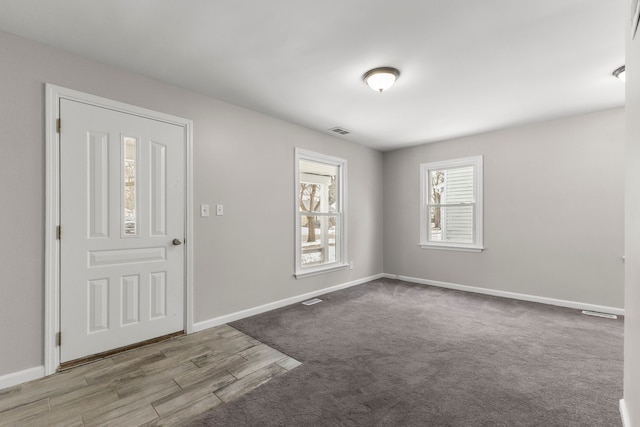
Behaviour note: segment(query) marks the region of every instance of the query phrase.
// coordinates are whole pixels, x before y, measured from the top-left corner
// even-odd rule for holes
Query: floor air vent
[[[604,313],[593,311],[588,310],[584,310],[583,309],[582,314],[593,316],[606,318],[613,319],[617,319],[617,316],[613,314]]]
[[[308,306],[316,304],[321,302],[323,301],[317,298],[315,298],[313,299],[302,302],[303,305],[307,305]]]
[[[328,130],[337,133],[341,135],[346,135],[352,132],[341,127],[335,127]]]

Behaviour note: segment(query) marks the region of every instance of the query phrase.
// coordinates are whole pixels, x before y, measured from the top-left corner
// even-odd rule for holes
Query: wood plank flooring
[[[115,355],[47,377],[0,391],[0,426],[147,426],[178,425],[210,409],[231,401],[275,377],[299,366],[299,362],[227,325],[200,332],[182,336]]]

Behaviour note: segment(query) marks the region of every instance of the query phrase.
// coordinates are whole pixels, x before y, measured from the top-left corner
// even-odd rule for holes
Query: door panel
[[[61,244],[61,362],[65,362],[182,330],[184,326],[184,245],[173,245],[173,239],[185,240],[185,156],[186,146],[184,129],[180,126],[61,98],[60,111],[63,128],[60,138]]]

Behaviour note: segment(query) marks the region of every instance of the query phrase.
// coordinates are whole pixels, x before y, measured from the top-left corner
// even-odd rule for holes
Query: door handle
[[[176,238],[177,239],[173,239],[172,243],[174,244],[172,245],[178,246],[182,244],[182,241],[181,240]]]

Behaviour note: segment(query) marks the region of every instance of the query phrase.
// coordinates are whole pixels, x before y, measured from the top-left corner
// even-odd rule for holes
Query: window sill
[[[423,242],[418,245],[423,249],[428,249],[447,250],[451,251],[474,252],[481,252],[485,249],[483,246],[475,245],[451,244],[441,243]]]
[[[330,265],[301,271],[294,273],[294,278],[298,279],[318,275],[335,271],[344,269],[348,267],[348,264],[332,264]]]

